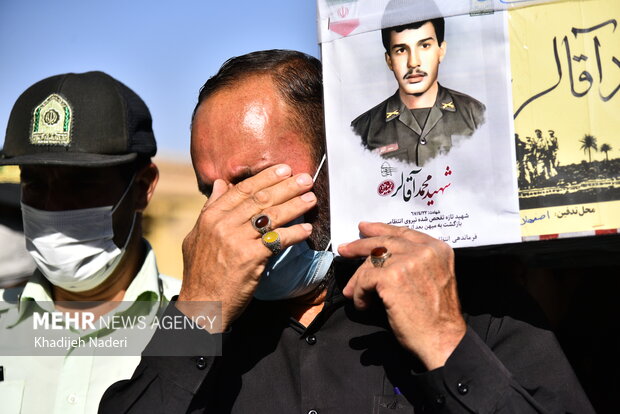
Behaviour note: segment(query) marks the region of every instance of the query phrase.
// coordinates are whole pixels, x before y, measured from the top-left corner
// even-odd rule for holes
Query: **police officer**
[[[125,85],[101,71],[53,76],[35,83],[17,99],[10,116],[0,165],[19,165],[21,172],[21,206],[27,248],[38,267],[25,286],[0,291],[0,348],[0,363],[5,387],[0,381],[0,397],[3,412],[42,413],[95,413],[101,396],[111,383],[130,376],[139,361],[140,349],[130,354],[118,349],[88,348],[90,338],[112,338],[116,328],[106,328],[87,333],[73,332],[84,341],[72,348],[56,348],[41,339],[37,350],[17,349],[13,344],[23,338],[18,333],[32,326],[35,315],[41,310],[52,312],[88,313],[99,316],[115,314],[114,307],[126,308],[125,315],[133,317],[135,312],[161,308],[180,289],[180,281],[160,274],[157,269],[154,252],[142,237],[141,216],[153,193],[158,177],[157,167],[150,160],[157,150],[150,113],[142,99]],[[48,331],[42,330],[39,335],[43,340],[49,337]],[[140,308],[130,306],[140,300]]]

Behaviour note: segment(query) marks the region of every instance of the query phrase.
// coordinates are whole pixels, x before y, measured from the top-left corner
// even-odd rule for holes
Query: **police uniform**
[[[2,413],[36,414],[43,413],[83,414],[96,412],[101,396],[109,385],[123,378],[128,378],[140,359],[142,341],[128,339],[155,320],[157,314],[180,289],[181,281],[161,275],[156,267],[155,254],[147,243],[130,242],[141,234],[140,225],[131,224],[124,241],[114,240],[117,231],[112,214],[129,193],[146,203],[146,178],[141,179],[140,184],[116,174],[109,177],[110,185],[125,186],[125,193],[115,200],[108,196],[106,205],[94,208],[87,196],[95,189],[105,190],[105,181],[76,180],[64,185],[77,187],[75,194],[52,191],[63,184],[53,167],[71,167],[77,177],[88,169],[103,178],[114,168],[124,168],[136,176],[155,154],[157,148],[148,107],[137,94],[119,81],[102,72],[60,74],[41,80],[24,91],[14,104],[7,126],[3,150],[0,154],[0,165],[19,165],[23,170],[37,168],[28,180],[29,198],[22,203],[25,243],[38,268],[25,286],[0,291],[0,409]],[[91,311],[67,304],[56,307],[54,292],[55,287],[71,291],[76,302],[89,297],[85,292],[103,288],[108,277],[114,277],[126,271],[128,285],[123,293],[117,285],[108,286],[110,296],[123,294],[123,303],[97,320],[90,319]],[[34,323],[39,318],[57,321],[59,315],[68,329]],[[124,215],[138,223],[140,219],[135,205],[125,204]],[[73,308],[76,314],[68,316],[54,310]],[[121,316],[132,323],[118,325]],[[49,182],[44,172],[50,173]],[[88,318],[92,324],[83,324]]]
[[[126,348],[103,348],[92,347],[89,338],[113,338],[119,340],[127,337],[127,329],[111,324],[109,328],[97,324],[95,330],[86,332],[74,330],[70,336],[60,335],[76,341],[81,337],[85,344],[79,355],[75,355],[72,348],[57,348],[45,343],[43,338],[59,338],[40,328],[40,334],[33,336],[37,331],[35,321],[36,316],[44,317],[52,302],[52,286],[39,271],[35,271],[28,283],[24,286],[0,291],[0,363],[4,378],[0,382],[0,400],[2,404],[1,413],[6,414],[16,413],[23,414],[79,414],[96,413],[99,402],[106,389],[115,382],[130,377],[141,359],[135,346],[144,342],[151,335],[150,331],[144,331],[145,337],[141,340],[130,339]],[[144,239],[145,257],[140,268],[123,296],[123,305],[107,314],[104,319],[117,320],[123,315],[152,323],[158,307],[164,308],[180,289],[182,281],[160,273],[157,268],[155,254],[148,242]],[[125,306],[138,301],[142,306]],[[37,347],[37,336],[41,341]]]
[[[430,109],[425,122],[420,122],[401,100],[398,91],[392,96],[352,121],[351,126],[356,134],[360,136],[364,146],[379,153],[383,158],[394,158],[421,166],[438,155],[448,153],[457,137],[471,136],[476,129],[484,123],[485,105],[468,95],[440,86],[435,104]]]

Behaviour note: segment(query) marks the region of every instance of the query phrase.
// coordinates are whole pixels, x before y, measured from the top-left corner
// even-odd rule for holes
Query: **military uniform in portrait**
[[[365,147],[380,154],[384,158],[392,158],[422,166],[438,155],[447,154],[460,138],[471,136],[484,122],[485,105],[468,95],[440,86],[435,105],[430,108],[408,109],[399,97],[399,90],[392,96],[352,121],[351,126],[356,134],[360,136]]]

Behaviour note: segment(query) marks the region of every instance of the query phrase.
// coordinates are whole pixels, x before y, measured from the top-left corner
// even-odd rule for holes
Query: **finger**
[[[292,199],[282,204],[265,209],[260,213],[268,216],[271,222],[270,226],[272,229],[280,227],[285,225],[300,217],[314,207],[317,201],[315,194],[312,192],[308,192]]]
[[[308,223],[301,223],[292,226],[279,228],[273,231],[279,234],[281,250],[282,251],[290,246],[304,241],[312,234],[312,225]],[[263,244],[263,254],[267,257],[274,254],[271,249]],[[262,244],[262,238],[258,241]]]
[[[346,284],[342,291],[343,294],[346,298],[351,299],[353,298],[353,293],[355,289],[355,284],[356,286],[358,276],[362,273],[362,268],[366,263],[364,262],[356,271]]]
[[[301,216],[316,205],[316,196],[311,191],[293,199],[283,204],[262,211],[261,214],[267,215],[270,220],[269,230],[275,230],[279,233],[283,226],[293,221]],[[260,239],[262,235],[252,224],[251,218],[239,225],[238,221],[226,227],[233,228],[234,225],[236,235],[242,240],[253,239]],[[304,239],[294,238],[293,244]],[[311,224],[309,229],[312,229]],[[286,228],[291,228],[291,225]]]
[[[251,218],[241,219],[233,212],[216,215],[215,222],[211,216],[209,220],[205,221],[206,216],[202,213],[197,222],[207,227],[213,227],[216,222],[219,229],[225,233],[219,237],[229,238],[232,232],[236,240],[241,241],[247,240],[248,241],[260,239],[261,234],[252,224]],[[270,228],[275,230],[301,216],[316,205],[316,197],[313,192],[308,192],[285,203],[262,212],[269,217],[271,222]],[[294,238],[293,243],[304,239]],[[209,206],[208,204],[203,207],[203,213]],[[217,189],[215,184],[213,194],[215,194]]]
[[[386,236],[403,237],[407,238],[412,241],[422,242],[429,241],[434,238],[424,233],[412,230],[405,226],[395,226],[378,222],[360,222],[358,227],[362,235],[366,237]]]
[[[407,239],[401,237],[387,236],[377,236],[379,237],[364,238],[348,243],[340,245],[338,249],[339,254],[346,258],[364,257],[369,256],[374,248],[381,246],[386,247],[390,253],[414,253],[413,251],[416,245],[420,245],[423,243],[414,243]]]
[[[359,268],[355,275],[349,282],[343,291],[343,294],[347,297],[353,300],[354,306],[359,310],[363,310],[368,308],[374,300],[376,296],[377,284],[380,273],[375,270],[377,269],[365,267],[366,268]]]
[[[342,292],[344,296],[349,298],[353,298],[353,294],[357,280],[358,276],[362,274],[366,271],[377,269],[376,271],[382,272],[378,269],[371,263],[370,257],[367,257],[357,269],[353,276],[349,280],[346,286],[344,287]],[[393,258],[399,256],[392,255],[390,258],[391,262],[393,262]],[[384,264],[383,269],[389,265],[389,263],[386,264],[388,265]]]
[[[256,192],[253,196],[248,198],[235,207],[233,212],[240,224],[248,220],[253,216],[264,211],[270,207],[280,205],[289,201],[296,197],[308,192],[312,187],[313,183],[311,178],[307,173],[302,173],[278,183],[274,185]],[[316,197],[308,196],[311,203],[316,203]],[[293,218],[303,214],[299,211]]]
[[[222,210],[231,210],[248,199],[254,197],[257,192],[280,182],[291,176],[291,167],[285,164],[277,164],[266,169],[242,181],[231,187],[231,191],[227,192],[224,196],[220,197],[218,204]]]
[[[229,186],[224,180],[220,179],[216,179],[213,185],[213,189],[211,195],[205,204],[205,208],[210,206],[229,190]]]

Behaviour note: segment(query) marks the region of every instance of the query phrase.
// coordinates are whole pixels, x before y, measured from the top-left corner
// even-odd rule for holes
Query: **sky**
[[[199,89],[227,58],[257,50],[278,48],[299,50],[319,58],[317,42],[315,0],[245,0],[224,2],[212,0],[179,0],[175,2],[158,0],[57,0],[53,1],[31,0],[0,0],[0,148],[3,142],[9,115],[14,102],[25,89],[43,78],[62,73],[101,70],[120,80],[140,95],[150,108],[153,118],[153,126],[159,149],[158,157],[189,162],[189,124]]]

